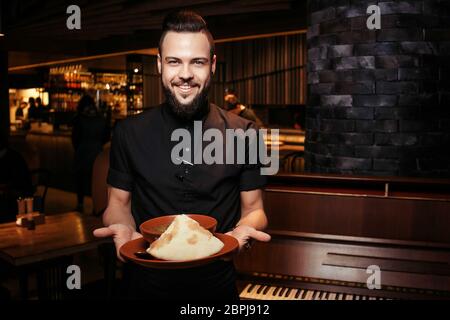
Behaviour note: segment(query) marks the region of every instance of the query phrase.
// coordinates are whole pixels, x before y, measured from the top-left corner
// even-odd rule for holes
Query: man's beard
[[[167,104],[171,112],[182,121],[191,121],[196,119],[200,119],[209,110],[208,99],[208,95],[211,84],[212,75],[206,82],[204,87],[194,98],[191,103],[187,104],[180,103],[173,92],[170,89],[170,88],[162,84]]]

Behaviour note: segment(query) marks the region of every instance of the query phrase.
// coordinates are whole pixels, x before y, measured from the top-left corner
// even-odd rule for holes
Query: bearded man
[[[158,67],[166,99],[163,104],[126,119],[117,124],[113,135],[110,158],[110,166],[107,180],[109,197],[108,204],[103,216],[104,228],[95,230],[94,235],[101,237],[113,236],[117,251],[125,242],[141,237],[136,228],[143,222],[159,216],[171,214],[198,213],[212,216],[219,222],[215,231],[230,234],[238,240],[240,249],[246,247],[250,240],[269,241],[271,237],[262,231],[267,227],[267,219],[264,211],[261,190],[266,181],[258,166],[243,164],[194,164],[188,160],[176,165],[172,160],[171,151],[175,144],[171,137],[172,131],[182,128],[192,133],[195,121],[201,121],[203,130],[214,128],[225,134],[226,129],[245,129],[256,128],[254,123],[224,110],[208,102],[208,93],[216,66],[213,38],[201,16],[189,11],[182,11],[167,16],[163,23],[163,32],[159,44]],[[235,300],[239,298],[236,286],[236,273],[233,261],[220,260],[206,265],[187,269],[167,270],[145,268],[129,263],[124,265],[124,291],[127,297],[144,299]],[[195,154],[197,150],[184,150]]]

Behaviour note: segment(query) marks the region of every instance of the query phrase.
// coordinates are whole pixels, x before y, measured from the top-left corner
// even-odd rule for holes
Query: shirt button
[[[185,149],[187,153],[188,152],[190,151],[190,148],[187,148]]]
[[[187,174],[189,173],[189,170],[187,169],[185,169],[184,173]]]

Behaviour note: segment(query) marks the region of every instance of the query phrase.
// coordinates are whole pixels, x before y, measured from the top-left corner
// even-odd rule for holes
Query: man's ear
[[[216,55],[213,55],[212,61],[211,68],[212,73],[214,74],[216,69]]]
[[[158,73],[161,74],[161,57],[159,53],[157,56],[157,63]]]

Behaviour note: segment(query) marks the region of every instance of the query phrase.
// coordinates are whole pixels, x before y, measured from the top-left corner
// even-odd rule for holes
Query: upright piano
[[[239,275],[238,286],[241,299],[281,300],[370,300],[393,299],[450,299],[450,180],[438,179],[370,177],[309,174],[269,176],[269,183],[264,192],[265,209],[269,220],[268,233],[273,237],[269,243],[255,242],[250,250],[241,253],[235,261]]]

